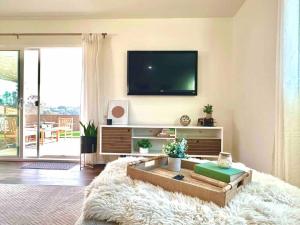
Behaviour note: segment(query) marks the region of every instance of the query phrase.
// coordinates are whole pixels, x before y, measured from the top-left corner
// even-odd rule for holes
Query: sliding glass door
[[[0,50],[0,158],[16,158],[20,157],[29,158],[78,158],[80,154],[80,129],[79,125],[80,107],[80,100],[82,72],[82,49],[78,47],[59,48],[40,48],[20,50]]]
[[[24,157],[53,158],[78,158],[80,153],[80,129],[79,124],[81,83],[82,75],[82,48],[49,48],[29,49],[24,51],[24,124]]]
[[[5,51],[1,50],[0,53],[0,157],[10,157],[14,158],[19,156],[19,147],[20,119],[20,112],[19,108],[20,96],[20,56],[20,52],[15,50],[9,51]]]

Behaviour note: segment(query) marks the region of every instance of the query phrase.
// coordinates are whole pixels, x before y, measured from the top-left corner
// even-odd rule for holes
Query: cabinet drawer
[[[221,139],[187,139],[188,143],[188,147],[187,154],[194,155],[218,155],[221,151]]]
[[[102,152],[107,153],[131,153],[131,128],[115,128],[103,127],[102,130]]]

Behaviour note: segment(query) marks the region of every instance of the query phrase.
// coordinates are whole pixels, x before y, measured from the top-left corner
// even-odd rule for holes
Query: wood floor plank
[[[96,165],[95,168],[89,168],[87,167],[81,170],[80,169],[79,164],[68,170],[57,170],[35,169],[24,169],[20,168],[29,162],[0,162],[0,183],[13,184],[23,184],[46,185],[58,185],[81,186],[86,186],[104,169],[105,165]]]

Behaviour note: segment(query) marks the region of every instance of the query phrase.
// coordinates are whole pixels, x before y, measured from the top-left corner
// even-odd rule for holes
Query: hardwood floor
[[[22,184],[45,185],[59,185],[82,186],[86,186],[104,169],[104,165],[97,165],[94,169],[86,167],[80,171],[79,164],[68,170],[57,170],[35,169],[22,169],[21,167],[29,162],[0,162],[0,183],[13,184]]]

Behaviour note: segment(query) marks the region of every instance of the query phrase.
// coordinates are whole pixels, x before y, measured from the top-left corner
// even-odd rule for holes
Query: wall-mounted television
[[[198,51],[128,51],[127,56],[127,81],[128,95],[197,95],[197,77]]]

